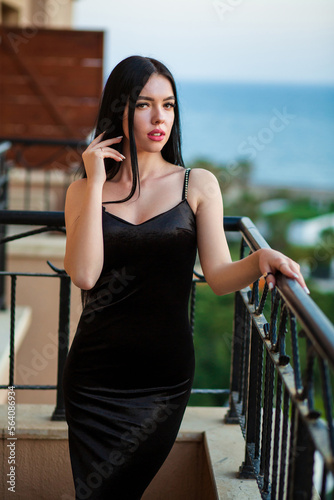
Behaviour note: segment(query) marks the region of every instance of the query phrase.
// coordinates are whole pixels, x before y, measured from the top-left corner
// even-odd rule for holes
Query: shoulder
[[[81,178],[83,179],[79,179],[72,182],[67,189],[66,196],[66,200],[65,209],[67,205],[71,205],[74,203],[76,203],[81,200],[85,191],[87,183],[87,179],[85,178]]]
[[[221,197],[221,192],[220,188],[219,183],[216,177],[211,171],[201,168],[192,168],[189,177],[189,187],[191,192],[196,196],[197,200],[197,204],[200,204],[204,199],[205,201],[208,197],[211,198],[217,196]]]
[[[67,195],[71,195],[72,196],[78,193],[81,193],[86,187],[87,180],[86,178],[82,178],[74,181],[70,184],[67,190]]]
[[[190,169],[191,173],[191,177],[195,180],[193,181],[197,183],[206,182],[212,182],[218,184],[218,181],[215,175],[210,171],[206,169],[202,168],[192,168],[194,169]]]

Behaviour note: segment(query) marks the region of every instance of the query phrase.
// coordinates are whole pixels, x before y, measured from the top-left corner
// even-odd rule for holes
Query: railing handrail
[[[0,224],[24,225],[41,226],[54,226],[65,227],[65,219],[63,211],[38,211],[16,210],[0,210]]]
[[[310,339],[320,355],[328,361],[334,366],[334,326],[325,315],[321,309],[315,304],[311,297],[306,294],[298,282],[279,273],[277,275],[278,283],[278,287],[283,297],[307,332]],[[239,220],[239,229],[243,234],[250,248],[255,251],[261,248],[271,248],[260,233],[252,221],[247,217],[241,217]]]

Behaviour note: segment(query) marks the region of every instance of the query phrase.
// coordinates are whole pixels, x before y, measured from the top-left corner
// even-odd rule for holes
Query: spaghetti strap
[[[182,200],[187,199],[188,185],[188,181],[191,168],[187,168],[185,172],[184,184],[183,187]]]

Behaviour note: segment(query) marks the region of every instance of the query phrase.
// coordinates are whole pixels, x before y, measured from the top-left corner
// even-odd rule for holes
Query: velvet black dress
[[[194,350],[188,314],[188,305],[196,252],[196,220],[187,200],[187,192],[189,169],[186,169],[182,197],[176,206],[137,225],[131,223],[103,209],[104,265],[100,278],[89,293],[67,358],[63,375],[63,386],[71,463],[77,500],[138,500],[165,460],[175,441],[190,394],[194,372]]]

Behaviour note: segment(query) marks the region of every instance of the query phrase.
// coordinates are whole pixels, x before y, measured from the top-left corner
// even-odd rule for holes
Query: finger
[[[103,158],[112,158],[118,161],[123,161],[123,158],[116,154],[116,153],[104,151],[103,153],[102,151],[100,156],[103,160]]]
[[[100,142],[102,138],[105,133],[105,131],[100,134],[88,145],[87,149],[90,149]]]
[[[310,294],[310,290],[308,288],[302,275],[299,273],[297,276],[296,280],[301,286],[307,294]]]
[[[275,286],[276,282],[275,275],[271,270],[268,270],[264,275],[265,280],[268,285],[269,289],[272,290]]]
[[[288,277],[296,280],[302,287],[307,294],[311,294],[308,288],[300,271],[293,268],[293,265],[289,265],[289,263],[282,263],[279,267],[280,272]]]
[[[110,144],[120,143],[123,138],[123,136],[119,136],[117,137],[105,140],[102,140],[96,144],[100,147],[104,147],[112,145]]]
[[[96,150],[96,151],[104,153],[112,153],[116,155],[122,160],[126,159],[125,158],[125,156],[123,154],[116,150],[108,147],[98,147]]]
[[[283,262],[279,265],[278,269],[281,273],[289,277],[294,278],[298,278],[298,274],[296,272],[288,262]]]

